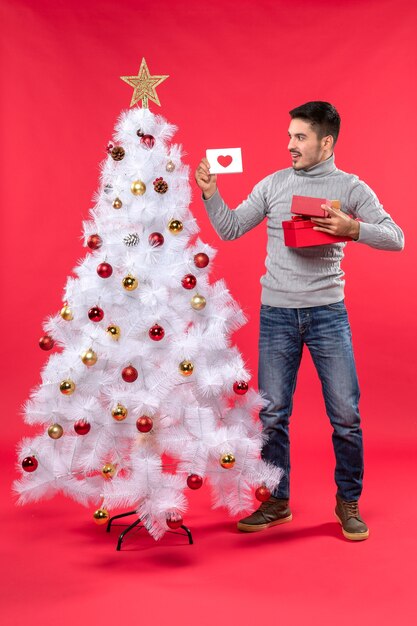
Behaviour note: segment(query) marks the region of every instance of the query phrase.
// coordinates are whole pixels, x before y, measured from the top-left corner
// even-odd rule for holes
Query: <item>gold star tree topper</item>
[[[142,101],[142,108],[148,108],[148,98],[160,106],[160,102],[155,88],[162,83],[169,75],[159,76],[151,76],[145,59],[143,57],[138,75],[136,76],[123,76],[119,78],[134,88],[134,90],[131,101],[130,107],[134,106],[137,102]]]

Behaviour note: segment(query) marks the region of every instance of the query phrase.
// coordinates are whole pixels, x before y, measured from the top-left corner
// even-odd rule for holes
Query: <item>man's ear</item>
[[[323,148],[330,149],[332,150],[334,145],[334,140],[332,135],[328,135],[328,136],[323,137],[322,141],[323,143]]]

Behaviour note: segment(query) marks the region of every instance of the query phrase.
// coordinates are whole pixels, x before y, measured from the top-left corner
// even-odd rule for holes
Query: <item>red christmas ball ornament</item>
[[[152,340],[157,341],[158,341],[162,340],[165,334],[163,327],[157,324],[156,324],[150,328],[149,332],[149,336]]]
[[[209,263],[209,258],[207,254],[205,253],[197,253],[194,257],[194,264],[199,268],[205,268]]]
[[[183,277],[182,281],[182,286],[186,289],[194,289],[197,283],[197,280],[195,276],[191,274],[188,274]]]
[[[102,240],[100,236],[97,234],[93,234],[88,237],[87,241],[87,245],[91,250],[95,250],[100,248],[102,244]]]
[[[166,522],[167,526],[171,529],[176,529],[180,528],[183,524],[183,518],[179,515],[172,515],[168,517],[167,516]]]
[[[188,476],[187,481],[187,485],[190,489],[195,490],[200,489],[203,483],[203,478],[200,476],[196,474],[192,474]]]
[[[109,155],[110,154],[114,147],[114,144],[110,141],[109,141],[106,147],[106,151]]]
[[[90,320],[94,322],[98,322],[102,320],[104,317],[104,313],[103,311],[100,307],[96,306],[91,308],[88,312],[88,316]]]
[[[51,336],[45,335],[39,339],[39,345],[41,349],[46,351],[51,350],[54,346],[54,340]]]
[[[247,382],[241,381],[236,381],[233,386],[233,388],[234,392],[238,395],[243,395],[247,393],[249,387]]]
[[[122,370],[122,377],[125,382],[133,383],[138,377],[138,373],[136,369],[131,365],[129,365]]]
[[[25,458],[24,458],[22,462],[22,466],[23,470],[30,473],[35,471],[38,467],[38,463],[37,459],[33,456],[29,456]]]
[[[79,435],[86,435],[90,431],[91,427],[90,423],[87,420],[83,419],[79,419],[81,420],[77,420],[74,424],[74,431]]]
[[[164,238],[162,234],[158,232],[154,232],[149,235],[148,240],[149,244],[154,247],[158,247],[162,246],[164,242]]]
[[[136,424],[137,430],[142,433],[147,433],[151,431],[153,427],[153,421],[149,416],[143,415],[137,419]]]
[[[113,272],[113,268],[110,264],[106,262],[103,262],[98,265],[97,270],[97,274],[102,278],[107,278],[111,276]]]
[[[150,149],[154,146],[155,142],[155,138],[152,135],[146,134],[142,136],[141,135],[140,141],[141,139],[141,143]]]
[[[261,486],[256,489],[255,494],[256,499],[261,502],[265,502],[269,500],[271,496],[271,492],[268,488],[264,486]]]

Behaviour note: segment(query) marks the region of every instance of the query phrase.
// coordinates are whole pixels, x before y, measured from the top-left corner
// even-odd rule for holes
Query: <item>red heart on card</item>
[[[226,155],[221,155],[217,157],[218,164],[219,163],[222,167],[226,168],[232,163],[233,159],[230,155],[224,156]]]

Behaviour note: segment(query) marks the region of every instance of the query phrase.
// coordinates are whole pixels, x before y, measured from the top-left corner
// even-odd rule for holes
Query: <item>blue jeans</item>
[[[268,438],[262,450],[262,458],[284,469],[284,475],[277,489],[273,494],[276,498],[289,498],[290,457],[289,420],[292,410],[293,396],[304,344],[308,347],[320,379],[327,413],[333,428],[332,440],[336,459],[335,478],[338,496],[347,501],[358,500],[362,492],[363,469],[363,448],[358,405],[360,395],[353,353],[350,327],[344,301],[328,305],[297,309],[261,306],[259,349],[259,389],[266,398],[267,404],[260,413],[264,433]]]

